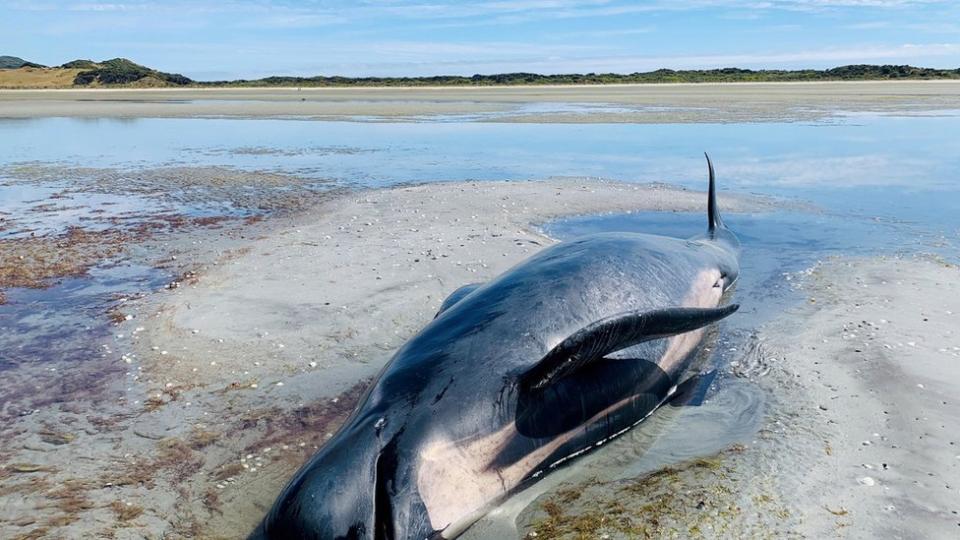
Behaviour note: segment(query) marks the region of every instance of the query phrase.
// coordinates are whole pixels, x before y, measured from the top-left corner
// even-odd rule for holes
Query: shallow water
[[[106,322],[108,312],[130,299],[168,283],[172,277],[167,271],[143,265],[117,262],[94,266],[85,276],[67,278],[47,289],[16,288],[8,292],[7,305],[0,306],[0,330],[2,334],[3,352],[0,356],[0,371],[28,363],[58,363],[64,361],[80,361],[98,357],[102,351],[100,342],[108,339],[112,335]]]
[[[898,117],[856,115],[815,123],[683,124],[508,124],[473,122],[365,123],[262,119],[91,119],[55,118],[0,121],[0,134],[7,144],[0,164],[25,161],[79,162],[86,166],[138,166],[169,163],[218,164],[324,172],[341,181],[361,180],[372,186],[409,181],[542,177],[551,175],[602,176],[627,180],[685,181],[700,185],[701,151],[711,151],[730,185],[740,188],[855,187],[870,185],[953,188],[959,144],[951,134],[960,123],[960,116]],[[227,161],[197,155],[197,150],[255,147],[297,151],[301,156],[233,156]],[[358,153],[326,152],[338,148],[359,149]],[[562,105],[546,104],[552,110]]]
[[[5,208],[0,213],[0,238],[19,238],[60,235],[72,228],[81,228],[88,231],[127,230],[134,228],[152,219],[180,215],[196,218],[248,215],[248,212],[225,203],[186,203],[166,197],[132,194],[120,192],[102,193],[85,191],[72,185],[69,177],[61,181],[42,184],[14,184],[0,185],[0,200],[5,201]]]
[[[723,190],[748,191],[807,199],[826,207],[885,219],[918,221],[955,236],[958,229],[960,166],[960,117],[952,115],[899,117],[856,114],[814,123],[690,124],[501,124],[458,120],[396,123],[373,123],[262,119],[93,119],[54,118],[0,121],[0,137],[6,143],[0,166],[27,162],[58,163],[88,167],[137,168],[178,165],[231,167],[284,172],[333,181],[343,186],[378,187],[400,183],[451,180],[533,179],[554,176],[602,177],[628,181],[662,181],[699,189],[704,188],[702,151],[709,151],[716,162]],[[570,103],[569,108],[589,115],[589,110]],[[544,104],[553,110],[563,104]]]

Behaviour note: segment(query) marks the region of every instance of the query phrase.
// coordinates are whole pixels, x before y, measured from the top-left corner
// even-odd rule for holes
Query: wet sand
[[[769,348],[767,363],[778,366],[782,379],[793,378],[796,389],[781,408],[792,417],[783,419],[779,477],[790,478],[792,501],[800,513],[799,531],[809,538],[950,538],[960,531],[960,373],[960,267],[935,258],[900,259],[879,257],[867,259],[836,259],[813,268],[799,279],[807,302],[759,331]]]
[[[296,118],[326,120],[397,121],[452,117],[501,122],[642,123],[686,122],[733,122],[817,120],[843,112],[873,112],[887,114],[919,114],[960,109],[960,81],[887,81],[879,82],[734,83],[580,86],[384,88],[280,88],[0,90],[0,118],[65,117],[181,117]]]

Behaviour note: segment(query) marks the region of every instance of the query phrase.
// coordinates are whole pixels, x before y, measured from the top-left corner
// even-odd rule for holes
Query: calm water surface
[[[52,162],[89,167],[137,168],[176,165],[212,165],[278,171],[336,181],[340,186],[377,187],[400,183],[449,180],[533,179],[554,176],[594,176],[637,182],[662,181],[695,188],[704,187],[702,153],[709,150],[717,165],[723,190],[758,192],[811,200],[829,209],[887,219],[917,222],[955,236],[960,223],[960,116],[896,117],[855,115],[818,123],[692,124],[517,124],[445,121],[394,123],[331,122],[265,119],[52,119],[0,120],[0,138],[4,145],[0,166],[28,162]]]

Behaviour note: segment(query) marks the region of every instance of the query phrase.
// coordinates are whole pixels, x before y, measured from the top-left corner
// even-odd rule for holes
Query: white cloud
[[[142,4],[130,4],[108,3],[83,3],[79,4],[72,4],[65,8],[69,11],[88,11],[99,12],[122,11],[127,11],[149,7]]]
[[[814,50],[760,54],[735,54],[656,56],[604,55],[603,47],[571,42],[556,44],[530,44],[519,42],[470,42],[444,43],[404,41],[353,43],[313,43],[306,40],[268,43],[251,43],[238,49],[234,46],[206,46],[184,43],[158,45],[157,51],[186,52],[218,58],[226,53],[238,59],[217,64],[218,71],[235,70],[236,76],[254,78],[269,75],[288,75],[309,76],[321,74],[355,76],[464,75],[525,71],[552,73],[621,72],[648,71],[660,68],[689,69],[730,67],[769,68],[818,68],[860,63],[909,63],[930,66],[955,67],[960,64],[960,44],[912,45]],[[174,65],[187,75],[197,74],[212,63],[199,60],[200,70],[193,72]]]
[[[273,29],[313,28],[346,23],[350,21],[345,17],[332,14],[318,13],[284,13],[286,14],[270,15],[261,17],[238,24],[237,27],[241,28],[260,29],[268,28]]]
[[[620,55],[616,56],[584,55],[575,45],[565,50],[542,46],[532,48],[506,43],[494,48],[481,44],[447,46],[421,43],[417,44],[382,44],[382,51],[387,52],[393,49],[404,54],[390,58],[387,62],[336,63],[325,68],[325,72],[344,70],[365,74],[396,74],[416,72],[422,74],[461,74],[530,71],[546,73],[595,72],[621,72],[648,71],[661,68],[682,69],[704,69],[726,67],[776,68],[829,67],[844,64],[869,63],[903,63],[908,61],[955,66],[960,63],[960,43],[926,44],[906,44],[888,47],[859,47],[761,53],[701,55],[653,56]],[[376,58],[376,55],[360,54],[359,58]],[[381,50],[381,46],[369,45],[372,49]],[[434,49],[441,54],[429,54]],[[515,49],[516,55],[508,54]],[[935,57],[945,61],[936,62]],[[361,52],[354,49],[351,53]]]
[[[647,62],[653,61],[666,62],[670,65],[688,67],[778,65],[786,63],[795,64],[801,62],[819,63],[830,62],[850,62],[891,61],[896,59],[960,55],[960,43],[941,43],[939,44],[904,44],[897,46],[874,46],[852,47],[772,53],[753,53],[646,58]]]
[[[633,2],[606,0],[519,0],[495,2],[452,2],[437,1],[428,3],[414,2],[374,2],[361,9],[380,9],[397,15],[424,18],[452,19],[482,16],[498,17],[500,21],[528,20],[534,18],[561,18],[611,16],[635,13],[696,10],[714,8],[737,10],[746,15],[759,10],[819,11],[841,8],[897,9],[922,5],[949,4],[946,0],[742,0],[651,0],[643,2]]]
[[[853,30],[874,30],[878,29],[889,28],[892,24],[888,21],[870,21],[868,22],[862,22],[844,25],[843,24],[843,28]]]

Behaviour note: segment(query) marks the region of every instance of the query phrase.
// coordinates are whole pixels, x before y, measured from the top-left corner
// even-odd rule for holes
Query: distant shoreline
[[[526,123],[720,123],[813,121],[850,113],[866,113],[892,115],[951,114],[960,109],[960,80],[954,81],[894,81],[683,83],[461,87],[247,87],[105,88],[18,90],[0,90],[0,118],[264,118],[305,120],[417,122],[435,120]]]
[[[176,87],[255,88],[290,87],[300,88],[311,87],[332,88],[395,87],[399,88],[444,87],[469,88],[502,87],[544,87],[560,85],[684,84],[759,82],[799,82],[960,80],[960,69],[927,68],[908,65],[881,65],[865,64],[845,65],[827,69],[766,69],[756,70],[733,67],[676,70],[665,68],[643,72],[620,73],[604,72],[543,74],[530,72],[517,72],[463,75],[399,76],[352,76],[330,75],[300,76],[276,75],[253,79],[197,81],[178,73],[168,73],[136,63],[126,58],[116,58],[100,61],[77,59],[58,66],[48,67],[13,56],[1,56],[0,61],[0,88],[90,88],[111,87],[150,88]]]
[[[760,86],[772,85],[781,86],[849,85],[872,85],[876,84],[893,85],[905,84],[960,85],[960,79],[918,79],[815,80],[803,81],[716,81],[694,82],[653,82],[541,84],[437,85],[348,85],[269,85],[259,86],[202,84],[161,87],[101,86],[90,87],[78,86],[60,88],[25,88],[0,86],[0,93],[13,92],[58,92],[62,93],[75,92],[129,92],[133,93],[154,92],[207,92],[230,91],[246,92],[269,91],[309,91],[356,90],[360,91],[373,90],[458,90],[462,91],[504,89],[551,89],[655,87]]]

